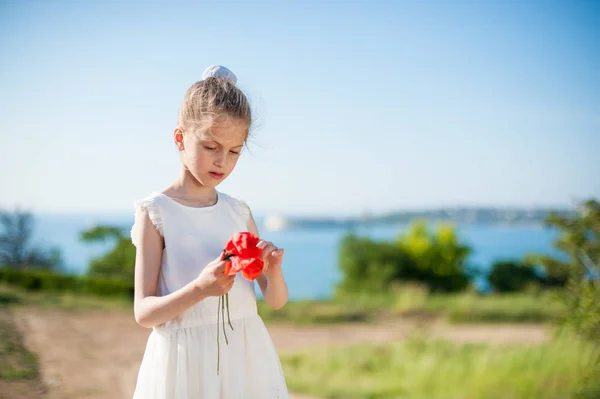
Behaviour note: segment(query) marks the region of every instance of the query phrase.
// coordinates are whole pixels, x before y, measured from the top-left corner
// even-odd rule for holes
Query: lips
[[[216,179],[222,179],[224,175],[224,173],[210,172],[209,173],[211,176],[212,177]]]

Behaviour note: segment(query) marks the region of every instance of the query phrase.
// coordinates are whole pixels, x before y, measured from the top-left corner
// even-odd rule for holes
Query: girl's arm
[[[205,267],[199,277],[195,279],[179,290],[164,296],[157,296],[158,277],[162,258],[163,239],[150,220],[147,210],[142,207],[138,223],[139,241],[136,248],[135,273],[134,311],[136,322],[144,327],[149,328],[159,325],[176,318],[193,305],[209,296],[215,296],[228,291],[233,284],[233,277],[225,276],[222,270],[226,263],[218,258]]]
[[[267,259],[269,263],[268,269],[257,278],[258,283],[264,298],[268,305],[274,309],[280,309],[287,303],[288,297],[288,290],[287,285],[283,277],[281,266],[281,262],[283,254],[277,258],[268,255]],[[248,230],[257,236],[260,237],[256,224],[251,212],[249,213]]]

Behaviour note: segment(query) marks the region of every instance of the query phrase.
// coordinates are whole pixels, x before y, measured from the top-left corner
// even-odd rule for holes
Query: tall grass
[[[365,345],[284,355],[282,361],[290,390],[331,399],[349,398],[390,399],[560,399],[578,397],[587,399],[600,398],[600,351],[597,346],[568,337],[534,346],[506,346],[462,345],[441,341],[410,340],[406,342],[386,345]]]

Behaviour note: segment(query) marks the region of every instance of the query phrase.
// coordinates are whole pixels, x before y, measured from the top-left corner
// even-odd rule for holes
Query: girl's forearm
[[[180,289],[164,296],[149,296],[135,300],[134,307],[135,318],[137,323],[143,327],[150,328],[160,325],[176,318],[186,310],[206,297],[194,281]]]
[[[280,309],[287,303],[288,297],[288,289],[282,273],[278,273],[277,275],[271,276],[266,277],[266,286],[263,293],[264,298],[268,305],[274,309]]]

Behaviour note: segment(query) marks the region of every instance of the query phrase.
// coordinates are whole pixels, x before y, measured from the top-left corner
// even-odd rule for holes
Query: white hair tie
[[[237,83],[237,78],[233,72],[227,68],[223,66],[219,65],[212,65],[207,67],[202,74],[202,80],[204,80],[211,77],[224,79],[230,82],[234,85]]]

